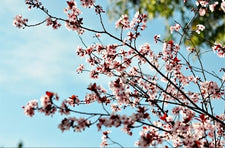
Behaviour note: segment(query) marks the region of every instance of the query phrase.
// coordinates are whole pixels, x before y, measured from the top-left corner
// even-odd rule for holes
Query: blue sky
[[[44,25],[38,27],[22,29],[17,29],[12,25],[13,19],[17,14],[21,14],[30,19],[30,22],[38,22],[45,18],[39,11],[28,11],[23,0],[0,0],[0,18],[1,22],[0,27],[0,112],[1,123],[0,130],[0,147],[9,147],[16,146],[21,141],[28,147],[36,146],[37,147],[50,147],[59,146],[57,147],[74,146],[78,147],[85,146],[87,147],[94,146],[98,147],[101,141],[101,132],[97,132],[95,126],[82,133],[75,133],[71,131],[62,133],[57,127],[63,117],[59,115],[53,117],[46,117],[37,113],[34,117],[30,118],[24,115],[21,107],[27,103],[30,99],[38,99],[43,95],[46,90],[57,92],[60,98],[64,99],[74,94],[79,95],[80,99],[85,95],[88,84],[95,81],[87,79],[88,74],[77,75],[75,71],[77,66],[85,61],[76,56],[75,48],[81,44],[75,32],[67,31],[64,27],[64,23],[60,30],[54,30]],[[160,18],[148,24],[150,25],[145,33],[141,42],[149,41],[153,45],[153,38],[154,34],[163,33],[163,22]],[[62,9],[67,6],[65,2],[56,2],[53,0],[43,0],[50,12],[55,15],[65,17]],[[138,130],[133,138],[126,136],[123,132],[113,131],[112,135],[114,139],[119,141],[126,146],[132,146],[138,137]],[[211,57],[207,53],[203,60],[208,60],[207,64],[208,70],[216,66],[221,67],[225,64],[224,60]],[[93,12],[82,14],[88,16],[87,23],[91,26],[96,23],[96,18]],[[107,80],[104,78],[103,85],[107,85]],[[86,42],[91,42],[90,37],[85,39]],[[113,24],[110,24],[107,28],[112,28]],[[126,142],[126,138],[130,138],[130,142]],[[87,37],[90,35],[92,38],[93,34],[88,34]],[[110,23],[106,19],[105,23]],[[105,43],[110,40],[105,39]],[[102,82],[101,79],[96,82]],[[110,29],[115,33],[114,29]],[[209,61],[213,58],[213,62]]]

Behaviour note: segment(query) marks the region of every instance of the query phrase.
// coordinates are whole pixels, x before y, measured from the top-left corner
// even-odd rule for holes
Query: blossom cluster
[[[80,18],[79,17],[79,16],[81,13],[80,9],[77,6],[76,2],[73,0],[69,0],[71,1],[67,1],[67,6],[68,4],[67,8],[64,9],[64,12],[67,14],[68,20],[67,20],[65,25],[68,30],[71,30],[76,31],[80,34],[81,34],[85,31],[81,28],[82,20],[84,19]]]
[[[147,15],[145,14],[141,14],[138,12],[137,11],[132,21],[130,21],[128,15],[125,15],[127,14],[121,16],[117,22],[115,23],[116,27],[117,28],[121,27],[123,29],[127,29],[131,30],[127,33],[128,38],[126,38],[130,41],[137,38],[140,34],[139,30],[138,32],[139,27],[141,31],[145,30],[147,21]]]
[[[102,126],[109,127],[115,127],[117,128],[123,125],[124,126],[120,129],[123,131],[127,134],[131,136],[132,136],[133,132],[132,131],[133,126],[134,128],[135,122],[137,122],[139,120],[146,119],[150,119],[149,114],[145,111],[148,111],[144,109],[146,108],[139,108],[137,113],[132,114],[131,116],[115,114],[112,114],[108,117],[103,117],[98,120],[97,127],[99,131],[102,129]]]
[[[176,25],[170,27],[170,31],[172,34],[174,30],[178,32],[181,27],[180,24],[176,24]]]
[[[48,116],[48,115],[52,115],[55,114],[56,110],[57,110],[54,104],[53,103],[53,96],[57,101],[58,99],[58,98],[57,94],[47,91],[46,90],[46,94],[40,98],[41,104],[41,108],[38,110],[41,112]]]
[[[109,145],[107,141],[108,135],[108,134],[112,132],[108,130],[109,131],[104,131],[102,137],[102,141],[100,145],[100,147],[107,147]]]
[[[89,8],[93,6],[95,2],[95,0],[79,0],[81,1],[81,5],[86,8],[88,7]]]
[[[45,25],[50,26],[52,26],[53,29],[57,29],[62,26],[61,25],[61,24],[56,21],[58,20],[54,20],[54,21],[49,17],[47,18],[46,19],[47,24]]]
[[[86,104],[89,104],[95,102],[101,103],[105,103],[106,105],[110,103],[110,99],[106,96],[107,91],[102,87],[97,85],[95,82],[94,84],[90,84],[88,88],[86,88],[92,92],[91,94],[87,94],[85,97],[85,100],[84,100]]]
[[[224,92],[220,91],[220,89],[217,84],[216,82],[210,81],[211,82],[206,81],[201,83],[200,82],[201,88],[201,92],[202,90],[201,94],[204,96],[206,97],[204,98],[208,98],[209,96],[214,99],[215,98],[219,99],[219,97],[220,99],[223,94],[224,96]]]
[[[25,0],[25,4],[29,5],[28,6],[28,9],[35,8],[39,8],[44,9],[44,6],[43,8],[42,3],[38,0]]]
[[[59,99],[57,94],[47,91],[46,90],[46,94],[40,98],[41,105],[39,108],[38,103],[38,101],[36,99],[32,100],[31,101],[26,104],[28,105],[21,107],[24,109],[24,113],[28,116],[32,117],[33,116],[35,112],[33,111],[37,110],[42,113],[43,113],[48,116],[48,115],[52,115],[55,114],[55,113],[57,109],[55,105],[53,103],[53,97],[56,101],[57,100]]]
[[[89,127],[91,123],[90,122],[90,121],[84,118],[80,118],[78,119],[74,117],[70,117],[68,118],[64,118],[58,126],[58,127],[63,133],[65,130],[69,130],[71,127],[75,130],[73,131],[79,132],[84,131],[86,127]]]
[[[196,32],[196,33],[200,34],[200,31],[203,31],[205,28],[205,26],[201,24],[199,24],[195,27],[197,27]]]
[[[201,16],[205,16],[209,8],[210,12],[214,12],[216,8],[217,7],[219,7],[220,9],[217,8],[217,10],[223,11],[225,14],[225,1],[223,0],[219,3],[218,1],[212,1],[212,3],[211,3],[207,0],[197,0],[196,2],[196,6],[200,7],[199,10],[199,15]]]
[[[32,100],[28,102],[27,105],[22,107],[24,110],[25,115],[32,117],[34,115],[34,111],[38,106],[38,101],[36,100]]]
[[[225,44],[223,47],[222,44],[218,43],[214,43],[213,48],[212,46],[213,51],[217,52],[217,55],[220,57],[225,57]]]
[[[22,15],[18,15],[14,18],[13,25],[19,28],[23,28],[27,25],[28,19],[27,18],[23,18]]]

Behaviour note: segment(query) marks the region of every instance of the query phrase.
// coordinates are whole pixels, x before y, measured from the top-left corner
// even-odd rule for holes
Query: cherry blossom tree
[[[38,9],[46,15],[46,19],[36,24],[28,24],[29,20],[21,15],[16,16],[13,23],[16,27],[21,28],[31,27],[45,24],[55,29],[61,28],[61,23],[65,23],[65,27],[69,30],[76,31],[84,45],[77,46],[77,56],[87,59],[87,64],[81,63],[77,69],[77,73],[89,72],[91,79],[98,79],[100,75],[104,75],[110,78],[108,88],[103,88],[102,84],[90,83],[87,89],[88,92],[84,98],[80,98],[76,94],[72,94],[66,99],[60,101],[57,93],[48,91],[39,100],[31,100],[23,108],[26,115],[32,117],[37,112],[44,114],[47,116],[52,116],[57,113],[66,116],[57,127],[63,132],[71,129],[75,132],[84,132],[89,126],[96,126],[98,131],[102,132],[102,138],[101,147],[105,147],[112,143],[118,146],[124,147],[109,137],[113,127],[119,128],[131,137],[134,129],[140,130],[140,136],[134,144],[139,147],[160,146],[168,147],[172,145],[174,147],[225,147],[225,122],[224,108],[216,108],[215,102],[225,103],[225,94],[224,90],[225,76],[225,67],[219,68],[217,73],[207,70],[199,57],[202,53],[194,45],[191,47],[186,47],[182,44],[188,39],[192,42],[191,38],[204,32],[204,24],[199,24],[194,28],[189,27],[196,18],[194,14],[209,13],[213,13],[215,8],[224,13],[225,11],[225,1],[218,2],[214,2],[203,0],[198,0],[192,7],[193,16],[188,24],[183,26],[177,22],[171,25],[170,30],[173,35],[176,35],[177,41],[169,40],[162,40],[159,35],[152,36],[152,40],[161,45],[162,49],[154,49],[149,43],[145,43],[138,48],[138,42],[141,38],[141,33],[147,28],[147,15],[137,12],[133,18],[129,18],[126,14],[122,15],[116,22],[115,27],[121,31],[118,35],[114,35],[106,29],[106,24],[103,23],[104,8],[94,0],[66,1],[67,5],[64,11],[68,18],[63,18],[51,15],[47,8],[38,0],[24,0],[29,9]],[[101,30],[87,27],[83,22],[84,18],[81,17],[81,9],[78,7],[83,7],[85,11],[93,11],[98,15],[101,26]],[[225,45],[206,40],[211,46],[211,54],[217,54],[219,58],[224,58],[225,54]],[[90,32],[95,33],[99,42],[88,46],[83,42],[82,35],[86,32]],[[96,105],[100,106],[97,112],[86,112],[79,110],[80,106]],[[106,35],[110,40],[111,44],[104,44],[101,39],[101,35]],[[195,55],[199,64],[194,65],[188,56]],[[200,5],[204,6],[204,11],[198,6]],[[216,5],[221,7],[212,7]],[[103,131],[103,127],[107,129]]]

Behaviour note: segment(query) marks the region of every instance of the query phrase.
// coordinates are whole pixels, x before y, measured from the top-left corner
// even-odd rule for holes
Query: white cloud
[[[72,74],[75,70],[73,71],[69,68],[73,67],[76,60],[76,56],[74,50],[75,43],[73,38],[70,38],[70,34],[68,32],[68,36],[64,36],[64,34],[60,31],[54,31],[50,28],[44,27],[38,27],[32,29],[21,31],[21,30],[17,32],[11,40],[9,35],[5,43],[4,42],[2,49],[0,47],[0,63],[1,67],[0,72],[0,82],[3,84],[9,85],[16,82],[21,83],[25,83],[29,81],[33,83],[44,85],[55,85],[55,79],[63,81],[61,78]]]
[[[0,3],[0,16],[2,15],[9,14],[22,13],[20,12],[24,11],[25,6],[26,7],[24,3],[24,0],[1,0]]]
[[[21,13],[26,15],[24,16],[29,16],[29,20],[32,22],[38,22],[34,19],[43,19],[38,12],[34,11],[29,11],[27,10],[23,0],[1,0],[0,7],[5,8],[0,10],[0,17],[7,18],[7,22],[2,26],[0,26],[0,32],[4,34],[4,39],[0,38],[0,42],[5,42],[0,49],[0,64],[2,68],[0,70],[0,83],[6,87],[10,85],[10,89],[18,87],[18,82],[20,85],[29,83],[31,85],[54,85],[60,81],[66,81],[62,77],[67,77],[72,74],[74,74],[71,81],[75,81],[81,84],[87,84],[91,82],[101,82],[108,83],[108,80],[104,79],[106,81],[98,80],[90,80],[87,74],[76,76],[75,73],[76,66],[77,66],[85,61],[81,60],[76,56],[75,49],[78,44],[75,32],[69,32],[62,26],[61,30],[53,30],[49,27],[47,27],[43,24],[42,26],[38,27],[28,28],[19,30],[12,26],[13,18],[15,14]],[[90,41],[89,35],[83,40]],[[11,18],[8,17],[7,13],[11,14]],[[57,11],[62,13],[64,11]],[[15,86],[11,85],[15,83]]]

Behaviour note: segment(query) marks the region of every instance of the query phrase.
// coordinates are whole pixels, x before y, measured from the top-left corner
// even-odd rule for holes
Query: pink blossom
[[[174,30],[178,32],[181,27],[179,24],[177,24],[175,25],[170,27],[170,31],[172,34]]]
[[[130,136],[132,136],[132,133],[130,127],[129,129],[129,125],[124,125],[122,129],[120,130],[122,131],[129,135]]]
[[[120,28],[119,27],[126,29],[130,28],[130,23],[128,17],[128,15],[124,14],[126,15],[122,15],[119,20],[114,24],[116,24],[116,28]]]
[[[54,22],[49,16],[46,20],[47,25],[46,23],[47,26],[52,26],[53,29],[57,29],[62,26],[61,25],[61,24],[56,21],[58,20],[54,20]]]
[[[136,12],[134,17],[132,21],[130,23],[130,29],[135,29],[133,30],[137,31],[139,25],[141,28],[140,28],[143,32],[147,26],[146,27],[147,19],[147,15],[145,14],[141,14],[138,12]]]
[[[116,104],[111,104],[111,109],[114,113],[115,112],[121,111],[121,108]]]
[[[150,48],[150,44],[146,43],[140,47],[140,52],[139,50],[140,54],[145,55],[146,55],[150,52],[152,52],[152,50]]]
[[[69,130],[71,126],[71,124],[74,120],[75,119],[70,119],[64,118],[58,126],[58,127],[63,133],[65,130]]]
[[[204,8],[200,8],[199,10],[199,14],[200,16],[204,16],[206,13],[206,9]]]
[[[75,1],[73,0],[69,0],[71,1],[67,1],[68,7],[64,9],[64,11],[67,15],[68,16],[68,20],[67,20],[65,25],[68,30],[71,30],[79,32],[77,33],[79,34],[83,34],[84,30],[84,29],[81,28],[81,26],[83,18],[78,18],[78,17],[81,13],[81,12],[77,7],[77,5]]]
[[[173,58],[173,54],[176,54],[178,52],[180,48],[179,49],[179,45],[175,44],[173,40],[169,40],[171,41],[164,42],[163,45],[163,51],[162,53],[163,57],[162,59],[167,62],[169,62],[168,60],[174,59]]]
[[[160,35],[155,35],[154,38],[155,43],[157,43],[158,39],[159,41]]]
[[[197,103],[199,101],[200,95],[197,93],[192,93],[191,92],[190,97],[194,103]]]
[[[100,59],[98,59],[95,57],[93,57],[89,56],[89,57],[86,61],[91,65],[93,66],[99,63],[100,63]],[[95,69],[94,71],[91,72],[94,74],[97,74],[93,72],[95,71],[96,72],[97,72]],[[88,51],[87,49],[86,51]]]
[[[87,89],[93,92],[94,93],[88,94],[85,96],[85,103],[87,104],[97,101],[99,103],[105,103],[106,105],[110,103],[110,99],[109,98],[105,96],[105,95],[107,91],[102,87],[95,84],[97,83],[92,84],[92,82],[88,87]]]
[[[58,126],[58,127],[63,133],[65,130],[69,130],[71,127],[74,128],[75,133],[76,132],[80,132],[85,130],[85,128],[90,126],[90,121],[84,118],[80,118],[78,119],[74,117],[70,117],[68,118],[64,118]]]
[[[145,148],[143,147],[148,147],[152,145],[155,146],[153,145],[157,145],[158,142],[159,141],[157,140],[161,138],[159,134],[156,129],[149,127],[143,126],[143,130],[140,133],[140,138],[135,144],[140,147]]]
[[[28,6],[28,9],[31,9],[33,7],[39,8],[37,7],[42,8],[44,9],[44,7],[43,7],[41,2],[38,1],[40,0],[25,0],[25,4],[29,5]]]
[[[81,117],[81,118],[75,120],[76,124],[77,123],[75,127],[74,126],[74,131],[79,132],[84,131],[86,127],[89,127],[91,123],[90,122],[90,121],[86,119]]]
[[[81,46],[77,46],[77,48],[76,52],[78,56],[83,57],[86,55],[85,51]]]
[[[64,100],[61,104],[59,111],[60,114],[63,115],[69,115],[70,113],[70,111],[67,105],[65,105],[69,102],[66,100]]]
[[[214,99],[217,98],[221,98],[221,95],[225,94],[221,91],[216,82],[210,81],[204,81],[206,82],[202,82],[200,83],[201,87],[201,92],[204,97],[205,98],[209,97]]]
[[[45,108],[49,105],[53,104],[51,102],[51,101],[50,97],[47,95],[43,96],[42,96],[40,100],[41,102],[41,106]]]
[[[215,2],[214,3],[209,5],[209,10],[212,12],[214,12],[215,8],[219,3],[217,1]]]
[[[101,130],[101,128],[104,124],[105,127],[110,127],[114,126],[115,127],[119,127],[122,123],[122,121],[121,121],[123,117],[122,117],[119,115],[111,114],[110,117],[106,118],[107,117],[100,118],[98,124],[97,123],[98,130]]]
[[[205,29],[205,26],[201,24],[199,24],[195,27],[197,27],[196,32],[196,33],[201,34],[199,33]]]
[[[213,51],[217,51],[217,55],[220,57],[225,57],[225,44],[223,47],[222,44],[214,43],[213,48],[212,46]]]
[[[136,39],[138,37],[134,36],[136,35],[131,32],[128,32],[127,34],[128,38],[127,39],[131,41],[132,39]]]
[[[112,132],[108,130],[106,131],[104,131],[101,139],[102,139],[102,143],[101,141],[100,146],[102,148],[103,147],[107,147],[109,145],[107,141],[108,135],[108,134]]]
[[[101,37],[101,34],[100,33],[96,33],[95,36],[97,37]]]
[[[79,21],[70,21],[66,22],[66,24],[65,25],[68,30],[78,31],[76,32],[79,34],[83,34],[84,33],[84,29],[82,29],[80,25],[81,25],[82,21],[83,20]]]
[[[94,5],[95,1],[96,0],[79,0],[81,1],[81,5],[85,8],[90,8]]]
[[[71,1],[67,1],[68,6],[65,10],[64,8],[64,11],[72,10],[76,10],[77,4],[76,3],[74,0],[69,0]],[[78,11],[76,11],[76,12],[77,12]]]
[[[80,64],[76,71],[78,72],[76,73],[81,73],[84,69],[84,65],[82,64]]]
[[[130,99],[129,95],[130,91],[127,85],[123,83],[121,79],[119,77],[117,80],[113,81],[112,80],[109,84],[110,89],[112,90],[116,97],[118,104],[119,105],[123,105],[128,104],[130,103]]]
[[[95,79],[97,79],[99,74],[96,70],[91,70],[90,74],[90,78]]]
[[[174,107],[172,110],[172,112],[175,116],[176,114],[177,116],[182,109],[182,107],[178,106]]]
[[[14,18],[13,25],[19,28],[26,28],[24,27],[28,25],[26,24],[28,21],[28,19],[26,18],[22,18],[22,15],[18,15]]]
[[[100,5],[96,5],[98,6],[95,6],[95,10],[96,14],[105,13],[105,12],[101,6]]]
[[[132,67],[129,73],[130,76],[134,76],[138,74],[138,71],[137,73],[138,69],[139,68],[133,67]]]
[[[106,147],[109,145],[106,139],[107,139],[105,135],[103,135],[102,138],[102,143],[101,141],[100,146],[101,148]]]
[[[88,94],[85,96],[85,100],[84,100],[86,104],[89,104],[97,100],[97,98],[96,94],[91,93],[93,94]]]
[[[47,95],[42,96],[40,99],[42,108],[39,109],[40,112],[45,113],[45,115],[53,115],[56,111],[57,110],[52,101],[53,101],[53,97],[57,98],[59,97],[55,95],[57,94],[47,91],[46,94]]]
[[[34,110],[37,109],[38,105],[38,101],[36,100],[31,100],[31,102],[30,100],[24,108],[24,106],[22,107],[24,110],[25,115],[32,117],[34,114]]]

